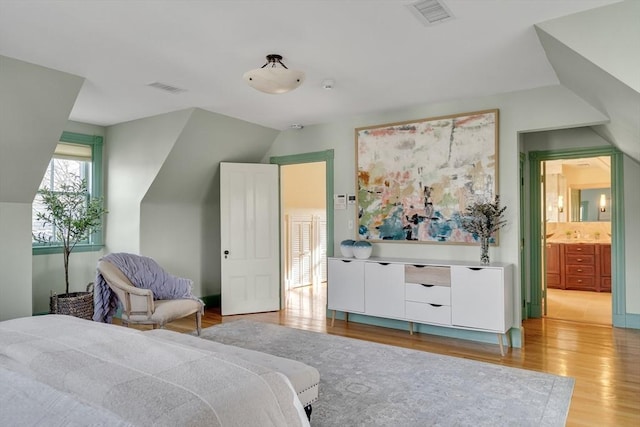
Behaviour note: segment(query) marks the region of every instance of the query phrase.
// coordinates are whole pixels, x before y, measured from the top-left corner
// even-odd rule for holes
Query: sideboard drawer
[[[425,285],[410,283],[405,283],[405,300],[424,303],[428,303],[444,305],[450,305],[451,299],[451,289],[447,286]]]
[[[405,267],[405,283],[412,283],[445,286],[450,286],[451,282],[451,278],[450,267],[406,264]]]
[[[446,325],[451,325],[451,307],[447,305],[443,305],[439,306],[425,303],[421,303],[410,301],[405,301],[405,315],[408,320],[413,321]]]

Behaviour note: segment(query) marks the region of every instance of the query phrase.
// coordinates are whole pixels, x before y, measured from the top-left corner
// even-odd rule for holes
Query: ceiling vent
[[[187,91],[184,89],[178,88],[170,85],[159,82],[156,82],[148,84],[148,86],[174,94],[175,94]]]
[[[429,26],[451,20],[454,16],[445,5],[442,1],[436,0],[421,0],[407,5],[408,9],[425,25]]]

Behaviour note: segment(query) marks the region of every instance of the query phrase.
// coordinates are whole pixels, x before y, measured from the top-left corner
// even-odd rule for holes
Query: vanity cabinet
[[[611,245],[596,243],[546,243],[546,270],[547,288],[604,292],[611,292]]]
[[[427,324],[462,329],[496,333],[502,354],[504,354],[502,335],[507,335],[514,322],[513,265],[496,262],[488,266],[482,266],[476,263],[450,262],[375,257],[364,260],[345,258],[328,258],[328,309],[333,311],[332,325],[335,319],[335,311],[345,312],[347,321],[349,312],[371,316],[409,321],[409,330],[412,334],[414,323]]]
[[[611,292],[611,245],[601,245],[600,250],[599,263],[600,261],[600,291],[605,292]]]
[[[565,289],[596,291],[596,252],[594,244],[566,244],[565,246],[565,280]]]
[[[546,243],[546,273],[547,287],[552,288],[562,288],[561,281],[561,269],[560,264],[561,258],[560,251],[561,245],[556,243]]]

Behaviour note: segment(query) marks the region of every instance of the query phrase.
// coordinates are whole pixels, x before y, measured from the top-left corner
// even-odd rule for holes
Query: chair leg
[[[200,336],[201,332],[201,323],[202,313],[201,311],[197,311],[196,314],[196,325],[197,335]]]

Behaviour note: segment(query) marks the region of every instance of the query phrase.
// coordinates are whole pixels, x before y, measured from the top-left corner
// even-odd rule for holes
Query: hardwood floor
[[[486,344],[422,334],[410,335],[405,331],[352,323],[336,320],[334,327],[330,327],[325,314],[325,301],[326,291],[324,286],[293,289],[286,298],[286,306],[282,311],[238,316],[221,317],[219,309],[207,309],[203,321],[203,328],[241,318],[245,318],[297,328],[343,336],[491,363],[573,377],[575,384],[567,425],[572,426],[640,426],[640,331],[601,325],[551,319],[533,319],[524,321],[525,349],[510,349],[505,357],[501,357],[497,345]],[[194,328],[194,319],[188,318],[173,323],[167,328],[182,332],[191,332]]]

